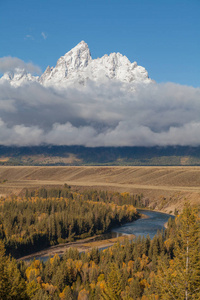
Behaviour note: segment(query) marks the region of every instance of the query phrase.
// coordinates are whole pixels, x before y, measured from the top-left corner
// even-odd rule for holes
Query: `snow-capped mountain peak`
[[[120,81],[120,82],[137,84],[139,82],[147,83],[152,82],[148,77],[148,74],[144,67],[138,66],[136,62],[131,63],[127,57],[119,53],[112,53],[108,56],[107,54],[100,58],[92,59],[88,45],[83,40],[81,42],[64,55],[59,58],[55,67],[48,66],[47,68],[40,78],[32,76],[31,74],[27,74],[24,70],[18,70],[13,74],[5,74],[0,80],[8,80],[12,85],[17,86],[32,81],[36,81],[45,86],[52,86],[61,87],[69,86],[86,85],[88,80],[99,82],[111,80]]]
[[[92,60],[91,56],[90,51],[87,44],[83,41],[80,42],[80,43],[68,52],[63,56],[61,56],[58,60],[55,68],[52,68],[48,67],[45,72],[41,77],[40,82],[45,85],[51,85],[57,84],[55,85],[66,83],[67,78],[71,81],[73,78],[75,79],[77,73],[87,67],[90,61]]]

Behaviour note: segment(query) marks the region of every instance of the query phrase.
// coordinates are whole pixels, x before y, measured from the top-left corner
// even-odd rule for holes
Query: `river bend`
[[[136,236],[137,237],[140,235],[146,237],[148,233],[151,239],[154,237],[158,230],[160,230],[164,229],[164,226],[170,217],[174,218],[175,217],[168,214],[167,214],[154,211],[144,210],[137,210],[142,214],[143,214],[147,216],[147,218],[142,218],[130,223],[127,223],[119,227],[113,229],[112,232],[118,234],[119,236],[123,234],[124,235],[132,234]]]

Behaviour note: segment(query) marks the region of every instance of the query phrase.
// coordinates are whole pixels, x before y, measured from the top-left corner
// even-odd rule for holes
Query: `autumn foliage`
[[[24,198],[18,199],[3,199],[1,205],[1,226],[0,259],[0,299],[61,300],[97,300],[101,299],[110,300],[120,299],[125,300],[147,300],[178,299],[183,300],[200,299],[200,227],[198,211],[186,204],[182,214],[168,221],[168,228],[163,232],[159,232],[152,240],[148,237],[139,237],[131,242],[125,238],[123,243],[117,242],[114,246],[101,251],[95,248],[90,251],[79,253],[77,249],[69,248],[61,258],[57,255],[48,259],[44,264],[40,259],[27,262],[21,261],[17,263],[14,259],[5,255],[5,244],[7,252],[10,245],[8,241],[13,240],[18,245],[28,237],[32,238],[31,234],[46,234],[50,242],[58,242],[58,238],[65,239],[80,237],[91,230],[90,234],[95,234],[108,229],[115,224],[125,221],[129,221],[138,216],[135,209],[131,204],[115,203],[120,199],[113,196],[112,197],[118,200],[114,201],[98,199],[98,193],[85,196],[79,192],[70,197],[50,197],[46,194],[44,198],[34,195],[28,195]],[[68,219],[65,232],[58,225]],[[10,208],[10,221],[5,222],[5,215],[8,215],[8,208]],[[122,203],[129,196],[124,194]],[[18,218],[14,215],[16,209]],[[26,229],[29,223],[30,230]]]

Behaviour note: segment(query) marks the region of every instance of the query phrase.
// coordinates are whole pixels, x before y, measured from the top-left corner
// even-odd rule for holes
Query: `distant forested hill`
[[[185,147],[180,146],[174,147],[170,146],[166,147],[99,147],[93,148],[81,146],[45,146],[23,147],[12,147],[0,146],[0,164],[3,165],[118,165],[116,166],[124,165],[143,166],[148,165],[155,166],[159,165],[162,166],[195,165],[200,165],[200,147]]]

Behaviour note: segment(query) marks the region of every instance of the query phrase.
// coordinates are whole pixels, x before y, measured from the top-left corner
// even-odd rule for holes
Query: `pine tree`
[[[3,243],[0,240],[0,299],[7,300],[21,300],[26,299],[26,291],[25,282],[22,278],[20,272],[17,267],[16,261],[5,256],[5,251]]]
[[[160,292],[161,299],[181,299],[185,300],[196,299],[200,299],[200,226],[199,219],[197,211],[190,206],[189,204],[185,204],[182,215],[176,217],[176,230],[174,238],[175,245],[174,248],[174,259],[170,261],[169,266],[164,265],[161,261],[157,279],[159,294]]]
[[[121,299],[122,286],[121,277],[118,267],[114,264],[111,265],[111,270],[108,275],[106,282],[105,292],[103,292],[102,297],[104,299],[110,299],[114,300]]]
[[[5,249],[3,244],[0,240],[0,299],[4,299],[5,298],[7,294],[8,284],[8,279],[6,270],[7,260],[5,256]]]
[[[131,281],[130,288],[130,298],[131,296],[134,300],[139,299],[140,299],[142,292],[140,285],[139,279],[137,277],[135,278]]]

